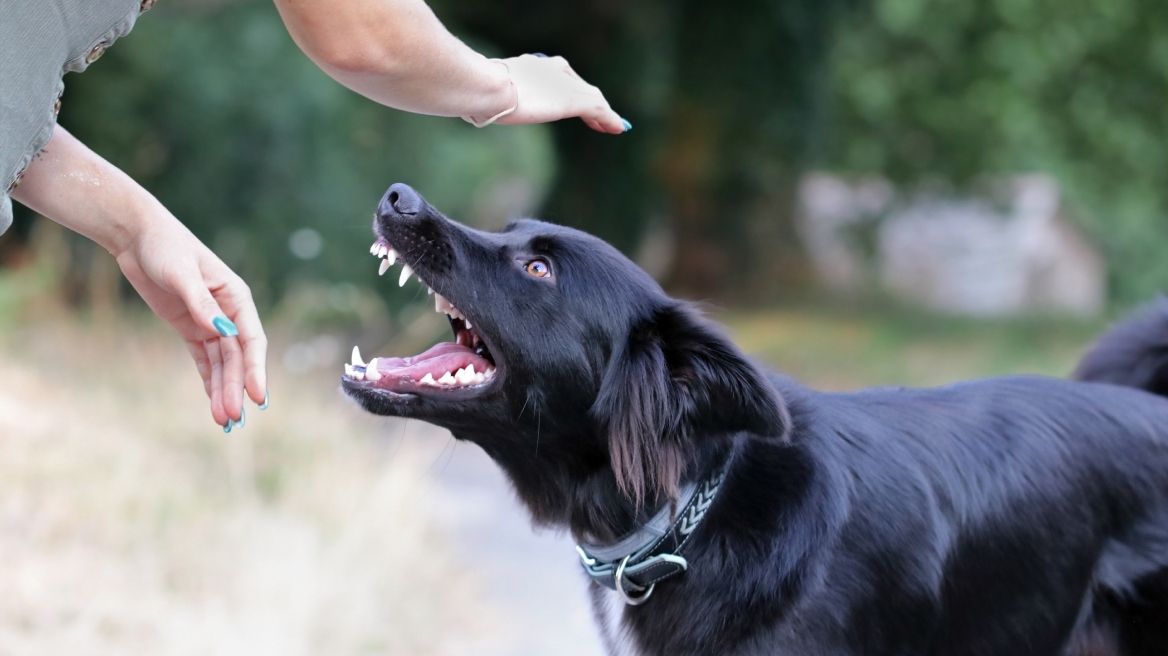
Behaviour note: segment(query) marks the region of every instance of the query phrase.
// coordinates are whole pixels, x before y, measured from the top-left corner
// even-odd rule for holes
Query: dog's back
[[[810,404],[818,417],[807,417],[809,433],[842,437],[844,445],[819,461],[839,463],[850,478],[850,519],[839,533],[851,560],[830,565],[828,587],[847,589],[853,580],[870,583],[891,572],[884,594],[850,610],[853,624],[864,617],[868,635],[890,635],[913,597],[923,599],[917,618],[937,629],[931,638],[899,653],[970,654],[1053,654],[1073,636],[1064,656],[1168,654],[1168,473],[1168,401],[1117,386],[1033,377],[1010,377],[968,382],[927,390],[873,390],[841,395],[815,395]],[[876,565],[853,565],[859,552]],[[860,653],[898,653],[883,648]]]
[[[1118,579],[1131,578],[1132,571],[1116,571],[1126,566],[1129,570],[1142,565],[1148,572],[1134,578],[1126,588],[1101,594],[1095,600],[1092,616],[1068,652],[1068,656],[1100,656],[1114,654],[1136,656],[1168,654],[1168,509],[1161,508],[1159,512],[1154,511],[1124,540],[1116,541],[1101,562],[1101,569],[1109,565],[1108,556],[1116,566],[1103,572]],[[1142,390],[1161,396],[1168,396],[1168,299],[1160,298],[1137,312],[1132,318],[1118,324],[1097,339],[1093,347],[1080,363],[1073,376],[1078,381],[1103,383]]]

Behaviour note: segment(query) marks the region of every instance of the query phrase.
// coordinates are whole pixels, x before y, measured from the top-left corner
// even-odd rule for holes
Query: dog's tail
[[[1130,318],[1116,325],[1099,337],[1093,347],[1082,360],[1073,375],[1076,380],[1102,382],[1136,388],[1168,397],[1168,298],[1162,297],[1139,310]]]

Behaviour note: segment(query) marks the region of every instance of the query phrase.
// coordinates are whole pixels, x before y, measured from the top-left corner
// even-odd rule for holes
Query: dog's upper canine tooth
[[[386,259],[382,260],[379,266],[379,276],[383,276],[390,267],[392,263]]]
[[[376,367],[377,358],[373,358],[366,367],[365,376],[369,381],[376,381],[381,379],[382,377]]]
[[[403,264],[403,268],[399,277],[399,287],[404,287],[404,285],[411,275],[412,271],[408,265]]]
[[[355,366],[365,366],[366,363],[362,360],[358,346],[354,346],[352,353],[351,360],[351,364]]]

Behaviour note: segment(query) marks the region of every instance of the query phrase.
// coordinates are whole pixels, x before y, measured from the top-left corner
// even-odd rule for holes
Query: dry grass
[[[336,377],[322,373],[296,378],[274,371],[272,408],[262,414],[252,406],[246,428],[226,436],[213,425],[195,373],[178,341],[156,329],[123,324],[84,327],[44,317],[3,331],[0,353],[0,563],[0,653],[7,655],[157,654],[161,655],[464,654],[499,625],[472,593],[474,578],[454,567],[417,501],[430,461],[409,447],[394,449],[401,428],[358,412],[336,393]],[[443,592],[456,576],[458,595]]]

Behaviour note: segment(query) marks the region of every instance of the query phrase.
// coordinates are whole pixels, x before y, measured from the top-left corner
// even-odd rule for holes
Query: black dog
[[[408,186],[392,186],[377,209],[375,255],[400,259],[437,293],[437,307],[449,314],[456,339],[413,358],[382,358],[348,367],[343,389],[372,413],[423,419],[481,447],[504,469],[538,523],[568,528],[579,542],[601,631],[611,654],[687,654],[1079,656],[1168,654],[1168,400],[1139,390],[1168,391],[1168,304],[1106,336],[1080,369],[1080,377],[1114,384],[1017,377],[970,382],[931,390],[882,389],[827,395],[763,373],[687,305],[665,295],[656,283],[608,244],[578,231],[534,221],[517,221],[501,233],[477,232],[445,219]]]

